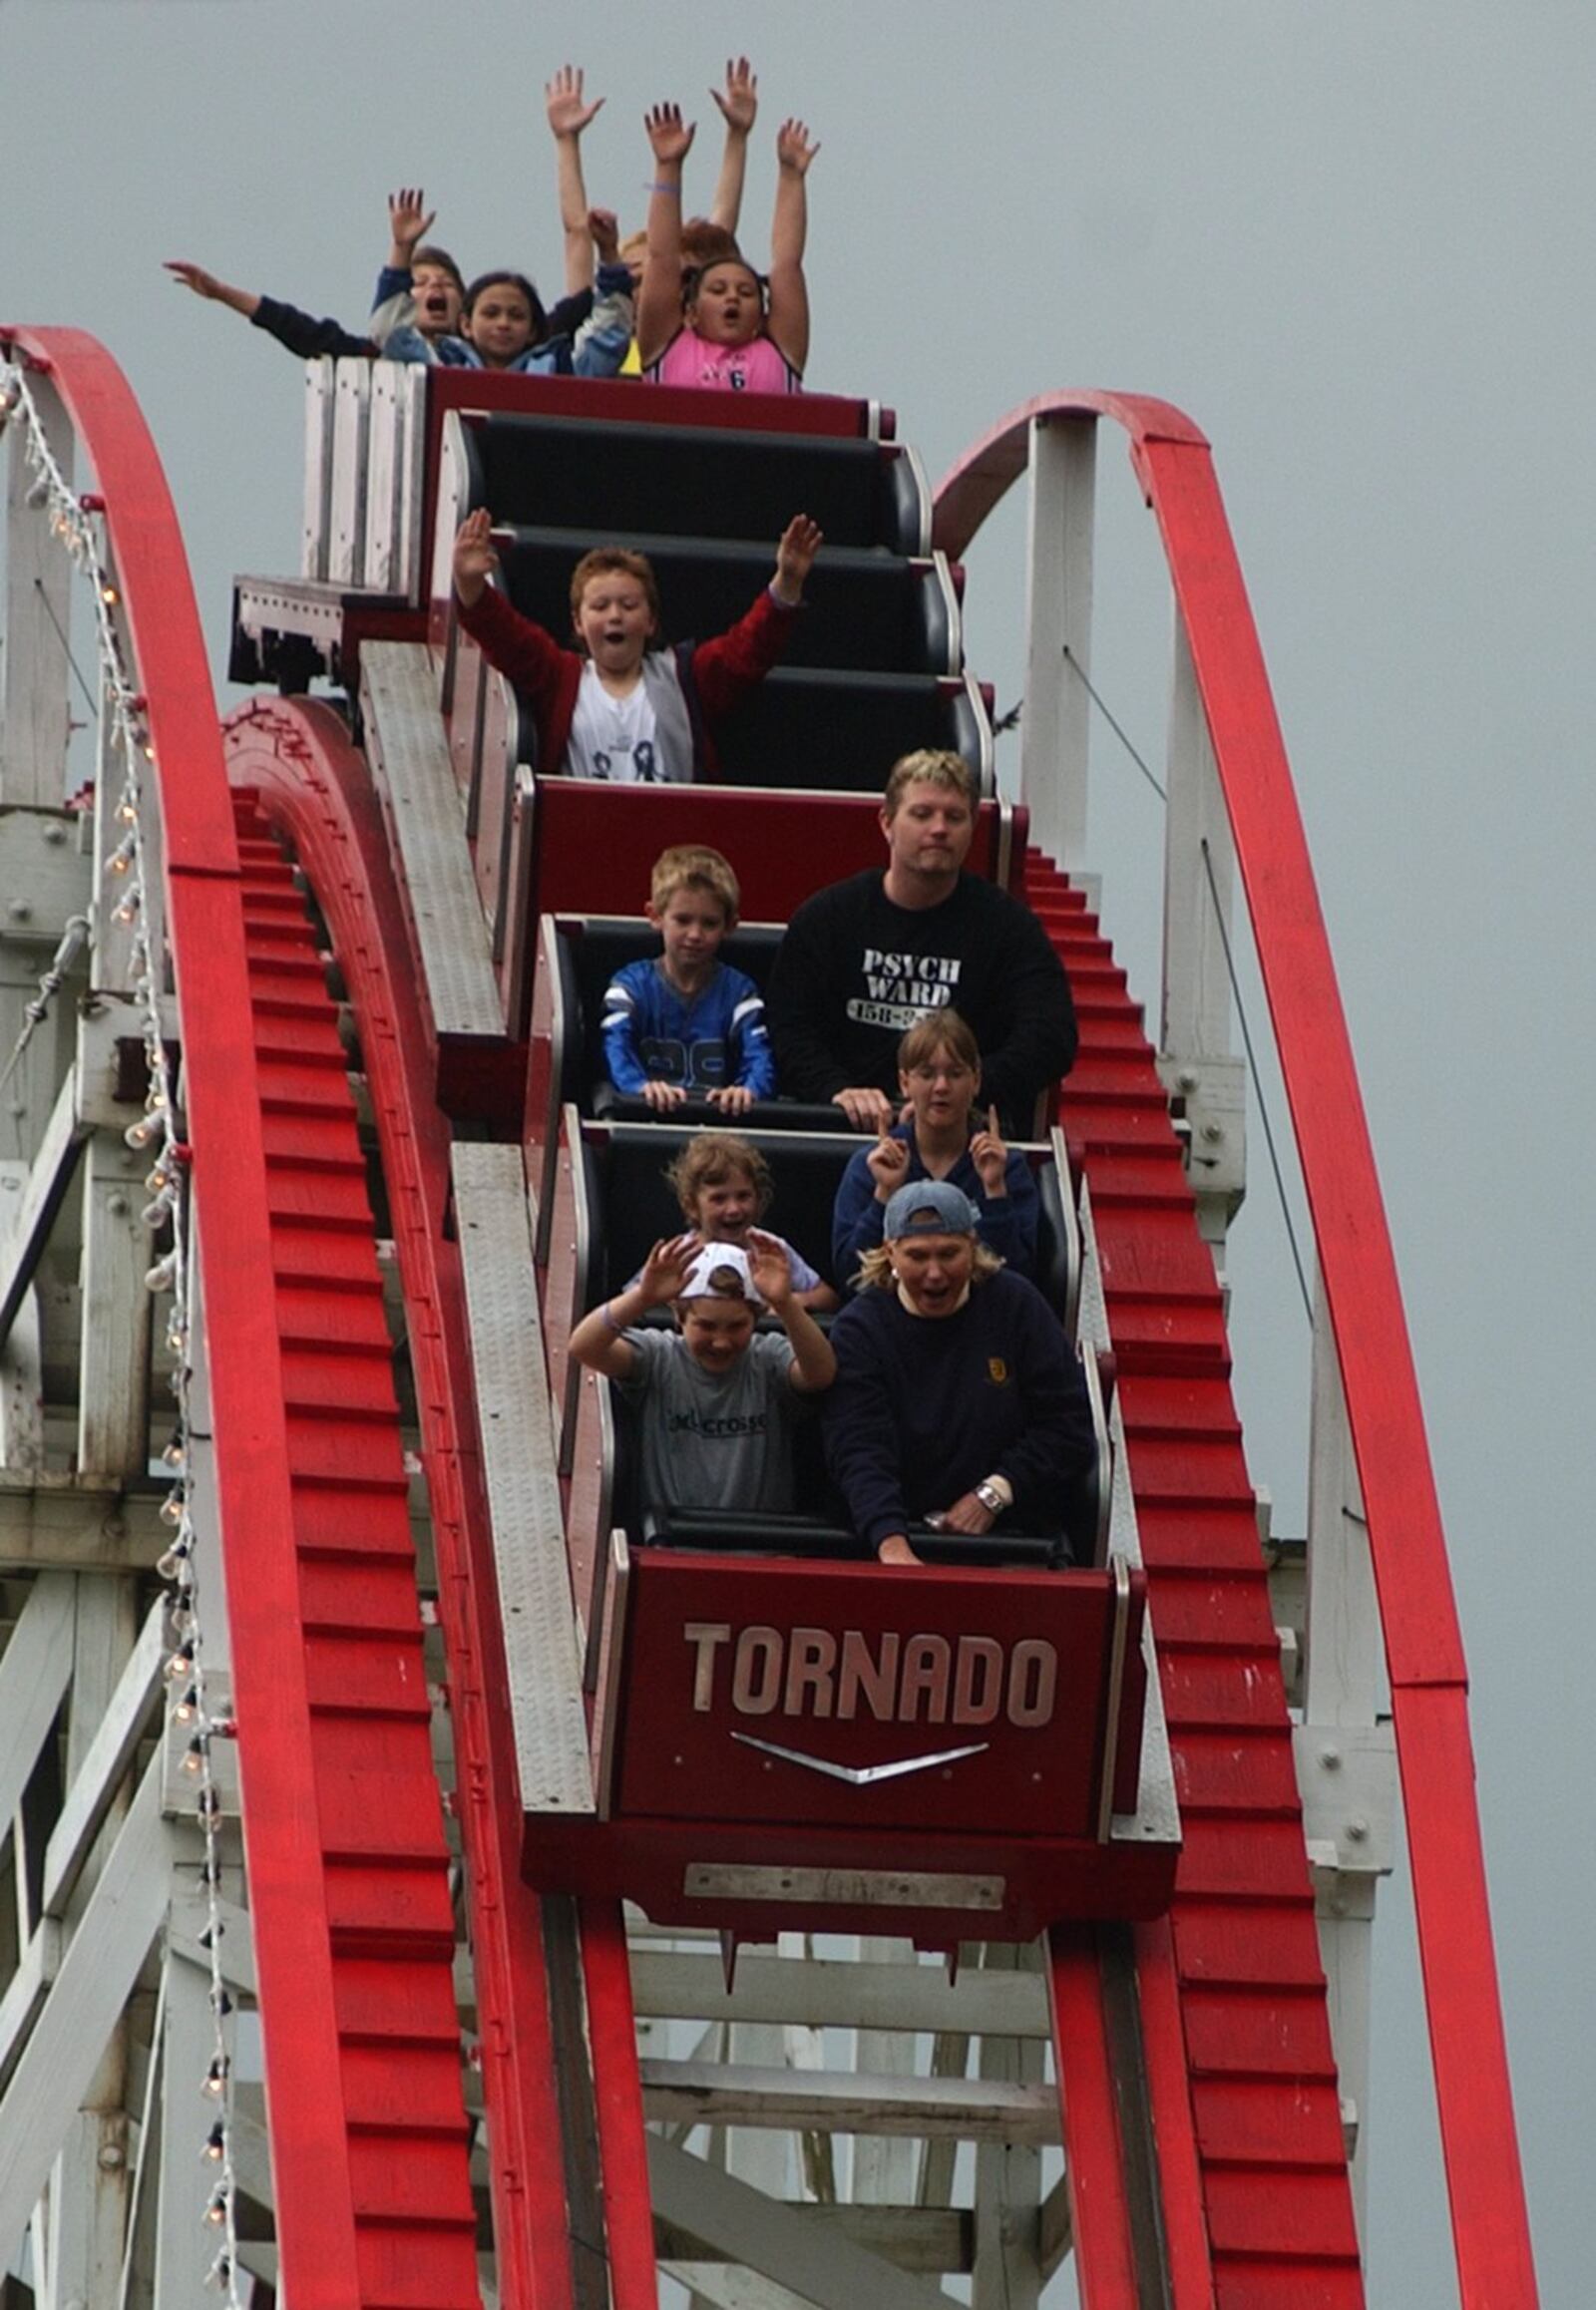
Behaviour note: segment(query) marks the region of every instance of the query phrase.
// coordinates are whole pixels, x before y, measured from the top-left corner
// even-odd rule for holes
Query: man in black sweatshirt
[[[880,817],[890,859],[885,873],[872,869],[816,893],[795,914],[779,951],[767,996],[767,1014],[783,1094],[808,1101],[837,1103],[857,1130],[877,1130],[897,1117],[899,1038],[924,1012],[953,1004],[973,1028],[981,1050],[983,1100],[996,1104],[1007,1132],[1030,1136],[1038,1094],[1068,1071],[1077,1048],[1073,1009],[1064,969],[1033,915],[999,886],[961,871],[976,829],[976,787],[970,768],[956,753],[926,750],[903,757],[889,778]]]

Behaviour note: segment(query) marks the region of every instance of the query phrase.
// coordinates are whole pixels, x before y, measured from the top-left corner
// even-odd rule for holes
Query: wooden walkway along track
[[[1069,970],[1080,1024],[1080,1051],[1061,1098],[1065,1138],[1091,1199],[1185,1838],[1171,1919],[1138,1935],[1141,2011],[1154,2123],[1160,2135],[1167,2240],[1180,2308],[1202,2296],[1181,2290],[1181,2257],[1204,2239],[1217,2310],[1353,2310],[1365,2300],[1287,1707],[1255,1506],[1229,1383],[1229,1357],[1211,1252],[1202,1241],[1152,1048],[1096,921],[1047,858],[1028,853],[1025,892]],[[1196,2149],[1185,2165],[1171,2150],[1182,2136]],[[1176,2005],[1159,1993],[1172,1970]],[[1188,2108],[1174,2108],[1183,2076]]]
[[[341,2099],[363,2310],[474,2310],[480,2299],[454,1972],[455,1940],[397,1400],[364,1163],[338,1022],[312,929],[283,853],[247,794],[234,799],[256,1067],[265,1139],[276,1313],[285,1394],[299,1600],[310,1700],[322,1881],[301,1896],[326,1905],[341,2075],[329,2088]],[[304,1792],[282,1788],[278,1802],[302,1802]]]

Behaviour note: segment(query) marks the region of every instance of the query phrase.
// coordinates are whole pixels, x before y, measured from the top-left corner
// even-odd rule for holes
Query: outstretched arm
[[[181,283],[205,300],[221,302],[247,319],[253,320],[261,301],[260,294],[246,291],[226,283],[198,264],[185,260],[165,260],[165,268]]]
[[[757,80],[745,56],[727,61],[724,91],[712,88],[709,92],[724,120],[726,132],[720,171],[709,214],[711,222],[736,235],[744,185],[748,142],[757,114]]]
[[[803,262],[807,235],[807,172],[819,148],[801,121],[789,120],[783,123],[777,138],[778,176],[772,229],[768,333],[792,369],[801,375],[808,359],[810,318]]]
[[[693,140],[694,124],[683,124],[678,105],[658,104],[644,118],[654,165],[647,219],[647,243],[636,311],[639,362],[645,371],[660,355],[681,327],[681,167]]]
[[[565,64],[545,87],[546,113],[557,150],[557,181],[564,245],[566,291],[571,295],[591,286],[594,276],[588,200],[581,152],[581,137],[605,101],[601,96],[590,104],[585,101],[583,69]]]

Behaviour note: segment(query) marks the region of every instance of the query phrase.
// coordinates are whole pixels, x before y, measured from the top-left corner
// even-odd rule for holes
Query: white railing
[[[426,368],[414,363],[323,358],[306,364],[304,505],[301,572],[305,579],[400,596],[418,606],[422,598],[423,543],[421,531],[426,420]]]

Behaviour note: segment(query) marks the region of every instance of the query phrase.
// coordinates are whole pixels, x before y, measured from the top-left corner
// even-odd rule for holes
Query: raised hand
[[[595,207],[588,212],[588,228],[599,263],[608,263],[615,260],[619,246],[618,224],[615,212]]]
[[[467,516],[458,531],[453,554],[453,572],[455,590],[464,604],[470,608],[479,600],[491,576],[499,569],[499,557],[493,544],[491,516],[487,509],[480,508]]]
[[[589,105],[584,99],[584,70],[567,64],[559,69],[544,90],[547,119],[555,139],[580,138],[605,101],[601,96]]]
[[[394,264],[398,267],[408,264],[414,248],[423,240],[435,221],[436,211],[426,209],[424,191],[419,188],[400,188],[387,197]]]
[[[998,1113],[995,1106],[989,1106],[987,1127],[975,1135],[970,1144],[970,1155],[980,1177],[984,1194],[990,1200],[1003,1197],[1006,1193],[1006,1164],[1008,1151],[1000,1135]]]
[[[791,1263],[787,1249],[780,1239],[762,1230],[749,1227],[746,1238],[749,1273],[755,1288],[770,1308],[778,1314],[793,1297]]]
[[[696,124],[683,124],[679,105],[662,103],[653,107],[645,116],[645,130],[656,163],[662,166],[682,163],[691,147]]]
[[[224,285],[219,278],[200,265],[184,260],[165,260],[165,268],[180,282],[201,298],[215,300],[223,297]]]
[[[775,591],[784,602],[795,604],[801,597],[804,584],[823,540],[823,532],[809,516],[801,514],[791,519],[778,544],[776,563]]]
[[[890,1114],[878,1125],[879,1136],[866,1157],[867,1166],[876,1184],[876,1200],[883,1204],[889,1201],[894,1191],[906,1181],[909,1162],[908,1143],[891,1136]]]
[[[818,143],[811,140],[806,124],[796,119],[789,119],[782,124],[777,136],[777,151],[778,165],[781,170],[794,172],[801,177],[805,176],[820,147]]]
[[[757,79],[746,56],[727,61],[724,91],[711,87],[709,94],[719,110],[729,132],[746,137],[753,127],[758,110]]]
[[[702,1248],[702,1241],[696,1233],[688,1232],[669,1239],[661,1239],[652,1246],[635,1288],[643,1294],[649,1306],[663,1305],[679,1297],[694,1259]]]

